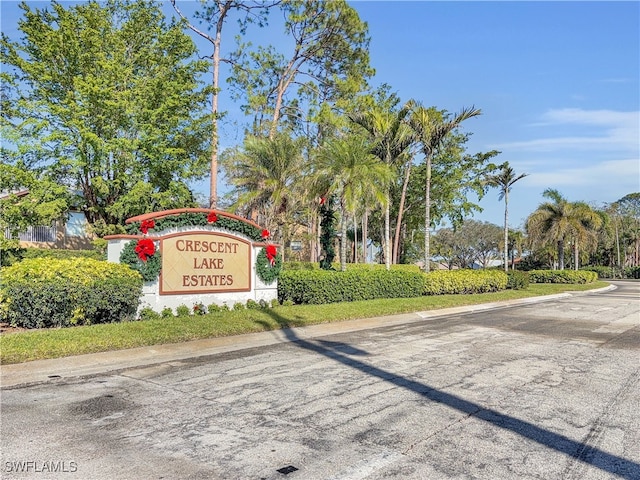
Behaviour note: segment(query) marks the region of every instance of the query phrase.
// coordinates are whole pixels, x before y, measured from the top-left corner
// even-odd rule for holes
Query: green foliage
[[[507,289],[515,289],[513,290],[527,289],[529,285],[530,281],[528,272],[510,270],[507,274],[508,278]]]
[[[199,316],[204,315],[208,312],[207,311],[205,307],[202,303],[196,303],[193,307],[193,314]]]
[[[335,257],[334,240],[336,236],[335,225],[336,221],[335,212],[333,208],[334,199],[331,195],[320,208],[320,226],[321,230],[320,239],[321,248],[323,253],[323,257],[320,261],[320,268],[324,270],[333,270],[332,263]]]
[[[571,284],[583,284],[595,282],[598,277],[598,273],[591,271],[556,270],[533,270],[529,272],[531,283],[548,283]]]
[[[507,274],[502,271],[492,270],[440,270],[425,274],[424,279],[424,294],[429,295],[454,294],[468,294],[494,292],[506,289],[508,281]]]
[[[68,259],[77,258],[88,258],[96,260],[106,260],[106,255],[97,250],[76,250],[54,249],[25,248],[23,259],[40,258]]]
[[[191,315],[191,309],[187,306],[183,304],[180,304],[176,309],[176,316],[179,317],[187,317]]]
[[[54,221],[63,218],[69,208],[70,196],[66,187],[45,176],[41,178],[37,172],[29,171],[22,163],[22,158],[16,159],[16,165],[9,165],[7,160],[12,161],[9,154],[4,147],[0,147],[2,151],[2,162],[0,162],[0,192],[14,192],[28,189],[29,193],[25,195],[18,195],[11,193],[0,201],[0,251],[18,247],[17,235],[26,230],[29,226],[50,225]],[[7,229],[9,234],[5,236]]]
[[[288,270],[313,270],[319,268],[317,263],[313,262],[293,261],[287,261],[283,263],[283,269]]]
[[[213,303],[207,306],[207,311],[209,314],[214,313],[221,312],[222,310],[221,306],[215,303]]]
[[[165,307],[161,312],[161,318],[172,318],[174,317],[173,310],[169,307]]]
[[[340,272],[321,270],[295,270],[282,272],[278,284],[278,297],[282,303],[290,300],[297,304],[318,304],[348,301],[366,300],[378,298],[403,298],[421,296],[423,289],[422,273],[397,270],[376,269],[368,270],[363,269]]]
[[[80,324],[110,323],[134,318],[142,291],[142,279],[138,273],[123,265],[83,258],[63,260],[48,259],[28,259],[9,267],[3,268],[3,281],[0,293],[0,314],[11,324],[28,328],[63,327]]]
[[[240,302],[236,302],[233,306],[233,310],[236,311],[243,310],[246,308],[244,304]]]
[[[282,269],[282,257],[279,251],[276,254],[274,266],[272,266],[266,256],[266,249],[262,248],[258,254],[256,260],[256,272],[259,278],[266,284],[270,284],[277,279]]]
[[[97,260],[106,260],[106,253],[96,250],[78,250],[56,249],[26,248],[18,248],[2,251],[1,262],[1,266],[8,266],[25,259],[42,258],[66,259],[79,258],[89,258]]]
[[[246,303],[246,307],[247,309],[256,310],[261,308],[261,307],[260,303],[256,302],[255,300],[249,299]]]
[[[613,267],[601,266],[588,266],[580,269],[580,271],[591,271],[597,273],[599,279],[602,278],[608,278],[606,279],[616,278],[617,274],[617,270]]]
[[[627,278],[640,279],[640,266],[635,266],[637,267],[628,267],[624,269],[624,277]]]
[[[207,220],[208,213],[199,213],[189,212],[170,216],[155,220],[155,227],[152,231],[160,231],[177,228],[196,226],[211,226],[243,235],[255,241],[262,241],[262,230],[255,226],[240,220],[226,216],[222,213],[218,211],[218,218],[216,222],[210,224]],[[130,234],[140,234],[140,222],[134,222],[126,226],[126,232]]]
[[[107,2],[85,2],[68,6],[55,2],[45,8],[34,8],[26,2],[21,4],[24,14],[18,25],[20,38],[14,41],[3,35],[0,43],[3,68],[3,126],[12,141],[13,149],[10,153],[13,159],[23,157],[55,174],[59,185],[78,185],[83,197],[89,222],[104,227],[121,223],[128,217],[157,209],[176,208],[194,204],[187,182],[203,175],[207,170],[211,120],[206,108],[210,88],[202,88],[199,76],[208,70],[208,61],[195,59],[196,48],[180,21],[165,21],[160,4],[141,0],[112,0]]]
[[[139,313],[139,319],[142,320],[156,320],[162,318],[161,314],[160,314],[155,311],[150,307],[144,307]]]
[[[137,240],[134,240],[126,244],[120,255],[120,263],[127,265],[134,270],[140,273],[144,281],[151,282],[156,281],[162,267],[161,254],[159,250],[156,250],[154,254],[145,261],[140,259],[135,251]]]

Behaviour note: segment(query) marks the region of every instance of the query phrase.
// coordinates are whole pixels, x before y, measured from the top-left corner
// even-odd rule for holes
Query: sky
[[[375,87],[386,82],[403,102],[411,99],[454,113],[472,105],[482,110],[482,116],[466,120],[462,130],[472,134],[467,146],[468,154],[497,150],[501,152],[493,163],[509,162],[517,174],[529,174],[513,186],[509,200],[509,226],[517,229],[544,199],[541,193],[548,188],[556,189],[570,201],[584,201],[599,207],[640,190],[640,1],[614,2],[488,1],[349,1],[368,25],[371,38],[370,61],[377,73],[370,83]],[[494,188],[480,203],[483,211],[472,216],[477,220],[503,225],[504,205]],[[16,25],[21,12],[17,2],[1,0],[2,31],[16,39]],[[278,22],[272,21],[267,28],[247,34],[254,43],[268,41],[278,46],[282,32]],[[221,127],[221,147],[240,144],[239,129],[230,123]],[[229,120],[238,114],[238,107],[223,93],[220,108],[229,112]],[[197,6],[196,2],[178,1],[187,13]],[[207,197],[207,181],[194,185]],[[220,177],[219,193],[228,190]],[[31,2],[34,6],[45,7],[49,2]],[[168,3],[164,11],[172,13]]]

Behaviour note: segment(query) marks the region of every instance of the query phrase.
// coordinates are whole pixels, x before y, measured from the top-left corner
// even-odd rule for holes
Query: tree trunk
[[[368,208],[365,208],[365,210],[363,220],[363,234],[362,238],[363,242],[363,263],[367,263],[367,252],[368,230],[368,220],[369,212]]]
[[[218,158],[218,103],[220,54],[221,32],[221,25],[219,25],[214,42],[214,50],[212,64],[213,83],[212,102],[212,125],[211,148],[210,175],[210,188],[209,205],[212,209],[217,208],[217,180]]]
[[[558,240],[557,244],[558,252],[558,258],[559,270],[564,270],[564,240]]]
[[[346,209],[343,201],[341,201],[341,211],[342,215],[341,222],[340,255],[341,267],[341,271],[346,271],[346,260],[347,228],[347,220]]]
[[[384,253],[386,269],[390,270],[391,261],[390,234],[390,192],[391,191],[387,190],[387,201],[385,206],[384,239],[385,244],[384,247]]]
[[[430,270],[430,198],[431,176],[431,155],[427,155],[425,159],[426,163],[426,174],[425,197],[425,239],[424,243],[425,257],[425,262],[424,269],[427,274]]]
[[[353,215],[354,237],[354,243],[353,241],[354,251],[353,260],[356,265],[358,262],[358,237],[357,233],[358,227],[356,211],[354,209]]]
[[[407,188],[410,175],[411,167],[411,162],[409,162],[407,168],[405,175],[400,201],[394,239],[393,256],[394,261],[392,262],[397,264],[399,261],[399,245],[404,206],[405,202]]]
[[[504,268],[505,272],[508,272],[508,188],[506,188],[504,194],[505,205],[504,222]]]

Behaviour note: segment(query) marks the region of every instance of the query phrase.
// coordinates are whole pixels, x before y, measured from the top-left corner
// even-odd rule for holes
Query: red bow
[[[266,256],[271,266],[275,266],[275,260],[277,252],[276,247],[273,245],[268,245],[266,248]]]
[[[262,232],[261,237],[262,235],[262,239],[265,239],[269,237],[270,235],[270,234],[269,230],[265,229]]]
[[[214,212],[210,212],[207,218],[207,222],[210,223],[215,223],[218,219],[217,214]]]
[[[143,234],[147,234],[149,229],[151,229],[155,228],[155,223],[153,219],[149,220],[144,220],[141,224],[140,229]]]
[[[155,245],[152,240],[146,238],[144,239],[140,239],[135,247],[135,251],[142,262],[146,262],[148,258],[154,255],[155,251]]]

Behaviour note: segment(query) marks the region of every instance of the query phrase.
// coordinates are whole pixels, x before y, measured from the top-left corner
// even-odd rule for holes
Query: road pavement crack
[[[562,479],[575,479],[582,478],[589,464],[591,464],[602,436],[607,429],[609,422],[617,411],[620,400],[640,382],[640,370],[636,370],[628,378],[606,405],[593,424],[581,442],[581,446],[578,450],[568,462],[562,474]]]

